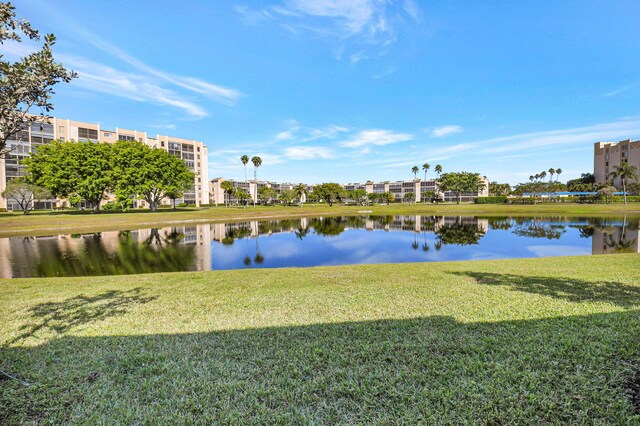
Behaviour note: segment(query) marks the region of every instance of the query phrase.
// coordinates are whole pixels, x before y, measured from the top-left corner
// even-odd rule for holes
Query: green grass
[[[86,278],[0,280],[0,369],[31,385],[27,387],[14,379],[0,379],[0,424],[57,423],[82,424],[285,424],[414,424],[638,424],[640,417],[634,410],[633,398],[640,398],[640,263],[638,255],[601,256],[495,261],[381,265],[164,274]]]
[[[375,214],[399,215],[405,214],[454,215],[502,215],[519,216],[542,215],[550,216],[557,215],[568,216],[631,215],[640,216],[640,203],[625,204],[541,204],[533,206],[519,205],[504,205],[446,204],[438,205],[416,204],[395,204],[384,206],[348,206],[306,205],[302,207],[263,206],[243,208],[235,207],[230,208],[220,207],[171,211],[164,209],[154,213],[145,210],[126,213],[116,213],[104,212],[97,214],[76,211],[70,212],[61,212],[39,211],[26,216],[20,213],[0,213],[0,237],[29,235],[30,236],[77,232],[92,232],[127,229],[135,229],[154,226],[166,226],[178,224],[223,221],[328,215],[342,215],[355,214],[363,210],[371,211]]]

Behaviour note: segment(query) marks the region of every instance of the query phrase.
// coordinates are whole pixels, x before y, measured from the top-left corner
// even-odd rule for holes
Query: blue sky
[[[210,149],[210,177],[244,178],[240,155],[260,155],[264,160],[257,177],[270,180],[313,183],[326,181],[355,182],[412,178],[411,166],[424,164],[441,164],[445,171],[474,171],[501,182],[518,183],[549,167],[563,168],[562,181],[592,170],[593,142],[640,137],[640,1],[469,1],[365,0],[187,1],[176,2],[112,0],[108,2],[19,0],[15,3],[19,16],[29,19],[36,28],[56,35],[55,57],[81,75],[73,83],[57,88],[55,116],[99,123],[105,128],[124,127],[204,141]],[[2,46],[8,56],[24,54],[29,44]]]

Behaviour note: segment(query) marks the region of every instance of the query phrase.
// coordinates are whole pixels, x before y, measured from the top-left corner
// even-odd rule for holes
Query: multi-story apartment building
[[[609,180],[610,173],[614,171],[614,167],[619,165],[623,162],[627,162],[635,166],[640,170],[640,140],[633,141],[629,139],[618,142],[598,142],[594,144],[594,174],[596,183],[603,183]],[[616,179],[614,184],[619,190],[621,186],[620,179]]]
[[[112,130],[103,129],[99,124],[82,122],[56,118],[51,118],[48,123],[42,122],[36,122],[29,127],[25,126],[10,139],[7,144],[9,152],[4,159],[0,159],[0,192],[4,190],[8,180],[25,175],[26,169],[22,161],[39,147],[54,140],[70,141],[68,140],[114,143],[119,140],[136,141],[144,143],[149,146],[163,149],[183,160],[190,170],[195,173],[194,184],[191,191],[185,192],[183,198],[175,201],[198,205],[209,203],[208,155],[206,145],[202,142],[162,135],[150,136],[146,132],[119,128]],[[61,205],[61,200],[46,200],[39,203],[38,208],[49,208]],[[12,211],[16,206],[0,196],[0,208],[7,208]],[[145,205],[142,200],[139,205]],[[170,200],[163,201],[168,204]]]
[[[378,194],[387,192],[393,194],[395,201],[398,202],[404,201],[406,194],[412,193],[416,202],[427,201],[426,195],[429,191],[437,194],[446,201],[450,202],[454,202],[458,201],[457,195],[448,191],[444,192],[440,191],[435,180],[430,180],[424,181],[418,179],[411,181],[381,182],[351,183],[341,185],[345,191],[361,190],[365,190],[367,194]],[[230,180],[236,188],[242,189],[251,195],[251,199],[258,202],[257,194],[260,187],[268,186],[274,189],[278,195],[284,191],[293,189],[296,185],[289,183],[280,183],[250,180],[245,182]],[[225,195],[220,184],[226,179],[220,178],[216,178],[211,181],[211,202],[215,204],[221,204],[225,203]],[[460,198],[462,202],[472,202],[477,196],[488,196],[488,181],[486,177],[481,177],[484,184],[483,189],[477,192],[463,193]],[[313,185],[306,185],[308,193],[313,191]],[[228,201],[232,203],[238,202],[232,195]]]

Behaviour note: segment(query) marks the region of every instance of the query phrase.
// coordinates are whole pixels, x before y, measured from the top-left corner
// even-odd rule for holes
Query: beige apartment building
[[[414,194],[415,202],[422,202],[426,200],[427,193],[432,192],[439,195],[446,202],[455,202],[459,199],[456,194],[448,191],[444,192],[439,190],[436,180],[423,180],[418,179],[410,181],[381,182],[351,183],[341,185],[345,191],[364,190],[367,194],[388,192],[392,194],[396,202],[404,201],[407,193]],[[246,182],[231,180],[235,188],[241,189],[250,194],[252,201],[258,202],[257,194],[260,188],[264,186],[274,188],[277,194],[287,190],[291,190],[297,185],[290,183],[280,183],[250,180]],[[225,204],[225,195],[220,184],[226,179],[220,177],[211,180],[211,204]],[[483,189],[477,192],[461,193],[460,202],[473,202],[478,196],[488,196],[488,188],[489,182],[486,177],[481,177],[483,184]],[[312,193],[314,186],[306,184],[307,190]],[[232,196],[229,202],[234,203],[238,201]]]
[[[609,180],[609,174],[614,171],[614,166],[618,166],[623,162],[627,162],[636,167],[640,170],[640,140],[633,141],[628,139],[617,142],[598,142],[594,144],[594,174],[596,183],[603,183]],[[621,186],[620,178],[615,180],[614,184],[619,190]]]
[[[158,147],[183,160],[190,170],[196,174],[192,191],[185,192],[183,198],[175,201],[198,205],[209,203],[208,154],[206,145],[202,142],[162,135],[149,136],[146,132],[115,127],[115,130],[103,129],[99,124],[82,122],[58,118],[51,118],[48,123],[37,122],[28,127],[26,126],[7,142],[8,153],[0,162],[0,193],[4,190],[7,181],[14,178],[24,176],[26,172],[23,160],[40,146],[55,140],[70,141],[68,140],[114,143],[119,140],[134,141],[141,142],[151,147]],[[63,205],[61,200],[42,200],[36,203],[37,208],[50,208]],[[17,207],[12,202],[0,197],[0,208],[6,208],[10,211]],[[164,200],[162,203],[169,204],[171,200]],[[145,202],[140,200],[139,205],[144,206]]]

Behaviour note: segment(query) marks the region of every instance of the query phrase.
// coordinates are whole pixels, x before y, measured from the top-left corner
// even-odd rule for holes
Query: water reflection
[[[58,276],[85,276],[197,270],[399,262],[413,262],[543,256],[640,252],[637,218],[587,218],[583,219],[438,216],[373,216],[321,217],[279,220],[207,224],[185,227],[173,227],[89,234],[77,234],[48,237],[12,238],[0,239],[0,277]]]

